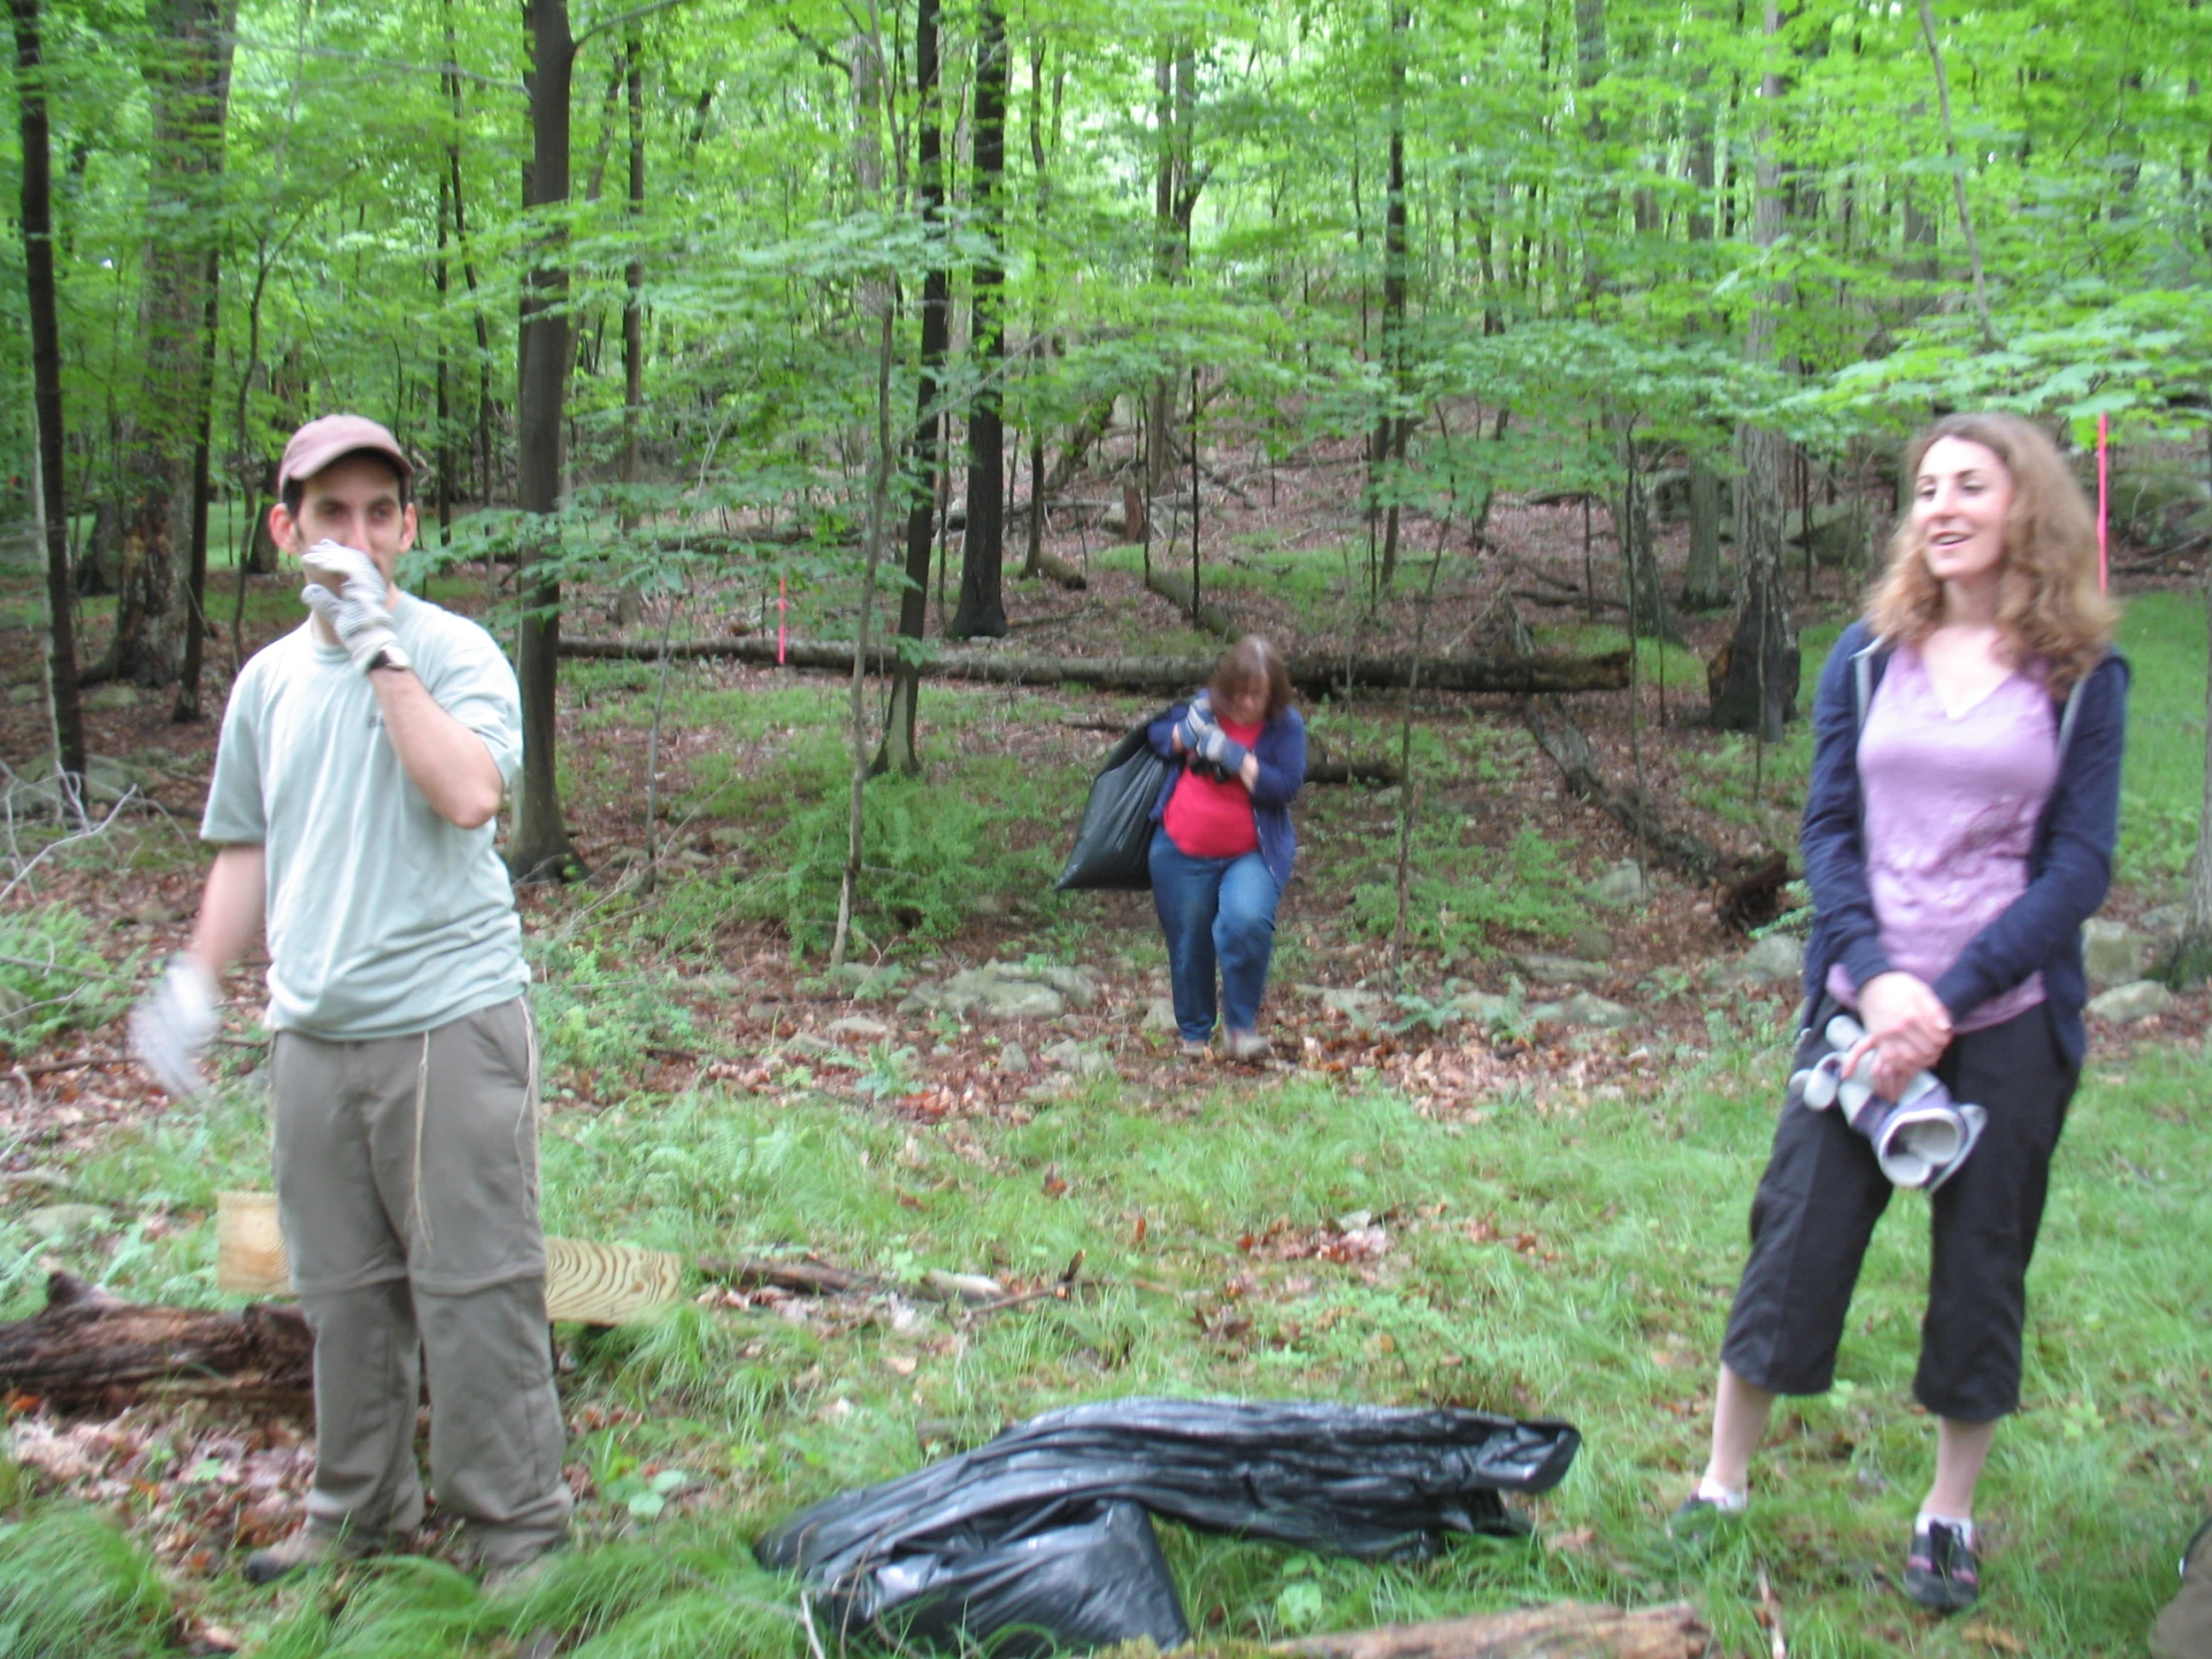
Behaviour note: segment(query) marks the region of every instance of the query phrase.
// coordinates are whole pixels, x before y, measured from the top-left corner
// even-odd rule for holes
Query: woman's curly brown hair
[[[1944,415],[1919,434],[1908,448],[1903,477],[1917,481],[1924,458],[1933,444],[1949,437],[1979,444],[1999,457],[2011,478],[2012,496],[2004,527],[1997,624],[2016,666],[2042,673],[2053,695],[2062,695],[2097,665],[2109,647],[2118,612],[2099,589],[2095,520],[2082,491],[2050,437],[2026,420],[2001,411]],[[1944,613],[1943,585],[1931,573],[1909,512],[1901,516],[1891,539],[1887,568],[1870,593],[1866,616],[1876,633],[1889,645],[1918,644],[1941,625]]]
[[[1280,651],[1261,635],[1246,635],[1221,657],[1210,679],[1209,688],[1215,709],[1243,689],[1257,687],[1266,689],[1266,708],[1263,724],[1274,721],[1292,704],[1293,692],[1287,664]]]

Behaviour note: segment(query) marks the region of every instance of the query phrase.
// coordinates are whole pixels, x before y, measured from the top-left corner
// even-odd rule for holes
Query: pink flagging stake
[[[2097,532],[2099,555],[2099,592],[2105,591],[2108,581],[2108,527],[2109,505],[2108,413],[2100,412],[2098,416],[2097,441],[2097,470],[2098,492]]]
[[[779,575],[779,602],[778,665],[783,666],[786,660],[788,602],[787,577]]]

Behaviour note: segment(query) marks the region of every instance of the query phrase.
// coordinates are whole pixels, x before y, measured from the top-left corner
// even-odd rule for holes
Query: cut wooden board
[[[682,1262],[674,1255],[640,1248],[548,1237],[547,1246],[547,1314],[552,1321],[610,1325],[648,1313],[677,1300]],[[290,1295],[288,1264],[273,1194],[225,1191],[218,1196],[217,1235],[217,1288],[231,1295],[270,1296]]]

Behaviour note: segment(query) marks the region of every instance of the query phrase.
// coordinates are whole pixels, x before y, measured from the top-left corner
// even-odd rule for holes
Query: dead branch
[[[742,1259],[734,1262],[704,1257],[695,1264],[703,1278],[740,1289],[776,1289],[799,1295],[828,1296],[862,1293],[883,1288],[881,1282],[870,1277],[812,1261],[785,1262]]]
[[[1697,1659],[1709,1651],[1710,1631],[1687,1602],[1634,1610],[1569,1602],[1536,1608],[1315,1637],[1274,1648],[1273,1652],[1302,1659]]]

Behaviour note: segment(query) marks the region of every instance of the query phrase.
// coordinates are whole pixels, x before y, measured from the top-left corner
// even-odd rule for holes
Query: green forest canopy
[[[1004,14],[1010,85],[1003,210],[1010,425],[1063,427],[1099,399],[1193,365],[1231,388],[1207,415],[1285,446],[1322,429],[1365,430],[1393,395],[1459,392],[1580,423],[1636,398],[1678,438],[1718,449],[1731,416],[1760,413],[1827,447],[1944,399],[2006,399],[2051,415],[2201,404],[2208,245],[2206,72],[2212,25],[2196,8],[2029,3],[1937,8],[1960,178],[1985,272],[1992,343],[1981,337],[1929,45],[1912,5],[1806,4],[1786,13],[1610,0],[1304,6],[1050,1]],[[977,10],[954,3],[941,16],[951,242],[919,234],[911,9],[695,1],[577,12],[572,151],[573,483],[611,480],[622,433],[621,315],[626,265],[643,261],[646,475],[704,482],[724,498],[785,506],[850,497],[862,472],[874,367],[860,281],[891,266],[908,312],[936,246],[952,267],[955,362],[965,341],[965,278],[989,246],[973,200]],[[529,151],[529,40],[512,10],[426,2],[374,6],[239,4],[225,165],[172,230],[221,257],[215,471],[244,494],[293,421],[340,404],[384,418],[476,501],[513,500],[517,303],[539,226],[518,205]],[[97,495],[131,394],[148,218],[149,66],[183,5],[52,0],[46,18],[72,486]],[[1382,336],[1392,128],[1402,132],[1407,318],[1394,359]],[[10,240],[5,344],[13,384],[28,383],[19,243]],[[1761,306],[1774,311],[1773,377],[1725,373]],[[627,49],[638,50],[644,194],[629,204]],[[854,94],[871,33],[890,67],[887,109]],[[2,414],[12,473],[31,473],[28,398]],[[1779,236],[1755,236],[1762,166],[1783,210]],[[1547,351],[1515,337],[1572,321],[1585,329]],[[854,166],[859,141],[879,147],[881,187]],[[244,455],[230,415],[248,371]]]

